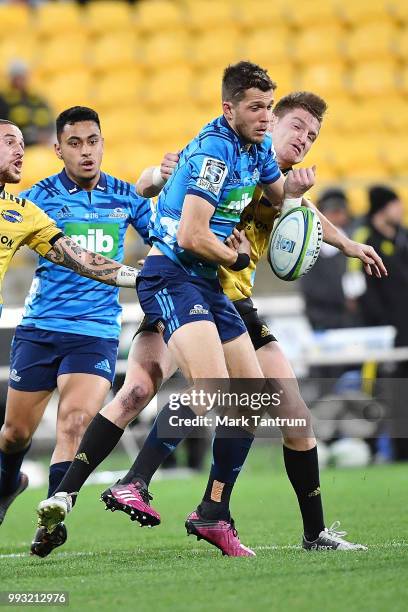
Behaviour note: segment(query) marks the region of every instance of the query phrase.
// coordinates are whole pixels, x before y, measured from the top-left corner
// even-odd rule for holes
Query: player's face
[[[54,146],[58,157],[63,160],[67,173],[77,183],[91,181],[99,176],[103,153],[103,139],[98,125],[92,121],[82,121],[71,125],[66,123],[61,134],[59,143]]]
[[[21,132],[16,126],[8,124],[0,124],[0,184],[13,183],[19,183],[21,179],[24,151],[24,140]]]
[[[311,114],[301,107],[288,112],[281,117],[272,115],[271,128],[274,147],[276,151],[278,162],[281,168],[286,168],[301,162],[309,151],[318,136],[320,128],[320,122]]]
[[[245,91],[244,99],[235,104],[228,102],[223,102],[223,108],[225,116],[233,129],[245,142],[257,144],[262,142],[268,129],[271,116],[273,101],[273,90],[264,92],[256,88],[251,88]]]

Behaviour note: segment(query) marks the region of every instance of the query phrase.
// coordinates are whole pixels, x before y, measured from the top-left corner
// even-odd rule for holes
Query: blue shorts
[[[19,325],[16,329],[11,348],[9,386],[16,390],[29,391],[54,390],[57,386],[57,377],[62,374],[77,373],[93,374],[106,378],[111,384],[114,377],[118,346],[118,341],[114,339],[103,339],[96,337],[63,332],[49,331],[28,326]]]
[[[174,331],[185,324],[200,320],[211,321],[216,325],[221,341],[226,342],[235,338],[246,332],[245,326],[234,305],[224,293],[218,279],[208,279],[187,274],[181,267],[165,256],[148,256],[142,270],[137,279],[137,291],[140,303],[151,324],[155,324],[163,333],[164,339],[167,344]]]

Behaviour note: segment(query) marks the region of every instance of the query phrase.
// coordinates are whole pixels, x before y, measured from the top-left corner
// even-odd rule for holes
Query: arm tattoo
[[[56,241],[51,249],[44,257],[54,263],[71,269],[80,275],[111,285],[116,285],[116,281],[118,272],[122,267],[120,263],[87,250],[83,248],[73,240],[67,236],[63,236]]]

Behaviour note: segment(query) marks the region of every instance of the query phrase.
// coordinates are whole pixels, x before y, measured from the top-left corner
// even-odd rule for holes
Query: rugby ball
[[[274,273],[282,280],[293,281],[310,271],[316,261],[319,254],[323,236],[322,226],[318,216],[311,208],[300,206],[289,211],[280,218],[271,235],[267,253],[269,263]]]

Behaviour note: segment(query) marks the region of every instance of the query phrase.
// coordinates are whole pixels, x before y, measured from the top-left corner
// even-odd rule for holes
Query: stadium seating
[[[282,0],[277,0],[273,2],[269,0],[252,0],[250,3],[245,0],[239,0],[235,3],[234,14],[236,19],[245,29],[252,30],[258,29],[260,25],[264,28],[271,27],[278,27],[282,24],[282,20],[285,21],[289,11],[287,3]]]
[[[398,37],[395,43],[396,49],[396,53],[402,61],[408,62],[408,26],[407,26],[400,30]],[[408,8],[407,11],[408,14]]]
[[[187,25],[192,29],[196,31],[210,31],[214,28],[228,28],[231,24],[233,13],[233,3],[226,0],[186,0],[185,5],[186,11]]]
[[[134,26],[134,13],[130,4],[124,0],[99,0],[96,2],[91,2],[86,6],[85,13],[88,29],[92,35],[104,35],[107,33],[117,32],[122,33],[128,30],[132,30]]]
[[[58,172],[62,169],[62,164],[51,147],[43,146],[36,146],[34,147],[29,147],[26,151],[21,184],[18,186],[18,190],[21,191],[31,186],[38,181],[47,176]]]
[[[88,40],[81,32],[68,32],[65,39],[66,44],[61,44],[61,41],[59,37],[50,38],[42,42],[40,50],[37,54],[36,59],[36,68],[40,73],[53,74],[60,74],[66,70],[83,69],[85,61],[87,60]],[[69,51],[68,53],[66,45],[69,44]]]
[[[7,37],[3,37],[0,43],[0,75],[3,79],[7,71],[8,67],[11,61],[15,59],[19,59],[25,61],[28,65],[32,65],[37,55],[37,51],[38,47],[37,42],[34,36],[30,35],[30,31],[25,34]]]
[[[191,61],[196,68],[205,68],[209,65],[213,67],[219,66],[221,69],[230,63],[237,61],[241,56],[239,49],[239,39],[237,30],[233,28],[228,28],[224,29],[218,28],[200,34],[192,39],[191,44]]]
[[[327,0],[323,2],[320,0],[309,0],[306,2],[301,2],[297,3],[293,10],[288,10],[287,14],[287,18],[290,23],[301,29],[304,27],[320,25],[335,24],[338,18],[338,7],[336,2],[332,0]]]
[[[111,32],[97,39],[89,50],[89,64],[92,70],[99,73],[105,73],[117,69],[121,69],[134,66],[137,59],[137,48],[135,35],[131,32]]]
[[[95,104],[99,110],[122,108],[125,99],[127,104],[130,105],[139,103],[143,96],[144,80],[144,76],[142,71],[132,67],[128,69],[117,70],[101,75],[97,80],[92,89],[92,95]]]
[[[44,3],[39,5],[36,9],[33,24],[38,35],[44,37],[57,37],[61,41],[61,33],[64,32],[64,36],[71,31],[76,32],[84,28],[84,18],[79,6],[75,3],[61,2],[63,3]]]
[[[299,74],[299,88],[304,89],[311,90],[325,98],[328,94],[333,97],[342,95],[344,93],[346,84],[346,71],[343,62],[338,62],[320,64],[318,63],[305,67]]]
[[[358,25],[365,22],[386,20],[390,14],[390,2],[387,0],[354,0],[340,1],[336,0],[338,8],[338,15],[347,25]]]
[[[260,64],[270,64],[288,61],[290,52],[289,39],[287,30],[282,28],[274,29],[263,28],[254,30],[244,37],[242,47],[242,53],[243,57],[253,58],[254,61]]]
[[[177,65],[182,66],[188,62],[188,52],[189,38],[185,33],[175,32],[164,32],[163,34],[157,33],[149,37],[144,44],[140,46],[140,50],[139,61],[149,70],[160,68],[175,66]]]
[[[389,95],[395,92],[396,85],[397,71],[396,63],[391,60],[385,61],[374,61],[356,64],[353,69],[351,76],[350,88],[352,93],[359,97],[380,96]]]
[[[348,36],[346,44],[346,55],[350,61],[358,62],[368,60],[381,60],[389,58],[395,48],[395,43],[397,31],[394,25],[390,22],[375,21],[359,26]]]
[[[192,84],[192,96],[197,102],[199,104],[208,106],[214,103],[215,100],[220,100],[221,94],[221,87],[220,82],[222,75],[222,69],[218,68],[213,68],[206,71],[199,71],[197,74],[195,79]]]
[[[147,85],[144,90],[144,96],[145,104],[165,108],[176,108],[178,103],[187,102],[191,97],[191,93],[192,71],[186,66],[182,66],[166,69],[162,69],[151,75]]]
[[[137,3],[135,15],[135,27],[141,32],[145,34],[152,34],[157,32],[162,33],[166,31],[174,32],[182,30],[185,26],[185,13],[181,5],[171,0],[144,0]]]
[[[343,40],[345,36],[345,29],[334,23],[332,24],[304,29],[296,34],[293,38],[293,47],[291,43],[291,52],[294,58],[298,63],[311,65],[324,59],[325,62],[338,61],[341,56]]]
[[[0,7],[0,21],[2,28],[2,39],[9,35],[12,37],[27,33],[30,28],[30,24],[31,16],[29,11],[26,6],[17,4],[9,5],[11,4],[2,4]]]
[[[47,76],[47,80],[48,98],[53,108],[55,113],[59,113],[69,107],[77,105],[84,105],[88,106],[92,104],[91,87],[92,89],[92,79],[88,70],[81,68],[77,70],[66,71]]]

